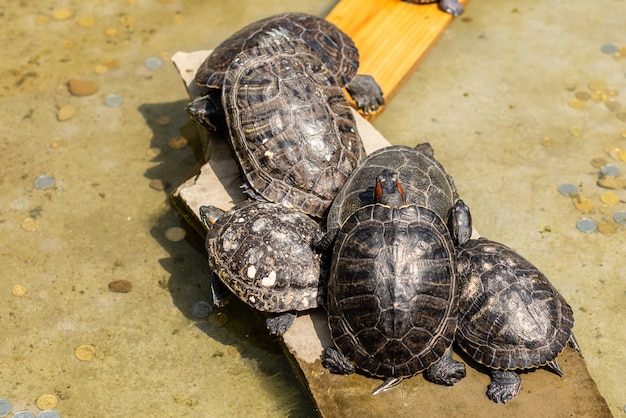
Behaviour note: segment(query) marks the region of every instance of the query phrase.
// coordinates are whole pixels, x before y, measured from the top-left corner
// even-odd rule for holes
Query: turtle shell
[[[327,233],[331,240],[341,226],[357,209],[374,202],[374,190],[377,176],[385,169],[395,170],[402,182],[408,204],[413,203],[431,209],[443,219],[447,219],[449,211],[458,197],[453,179],[448,175],[443,167],[433,156],[433,151],[429,144],[425,143],[413,148],[396,145],[382,148],[372,153],[354,170],[344,186],[337,195],[328,212],[326,224]]]
[[[322,217],[353,170],[366,154],[350,107],[342,91],[325,65],[313,51],[301,43],[286,43],[246,50],[234,58],[224,78],[223,102],[233,149],[248,183],[257,193],[267,200],[280,203],[317,217]]]
[[[206,239],[206,246],[210,268],[215,272],[223,283],[239,298],[254,308],[266,312],[281,312],[316,308],[323,302],[325,285],[322,279],[324,271],[322,255],[312,247],[312,240],[319,231],[319,225],[306,215],[277,204],[265,202],[245,202],[236,206],[219,218],[208,232]]]
[[[424,370],[442,357],[452,343],[456,326],[456,288],[454,250],[448,228],[437,214],[427,208],[411,205],[394,208],[380,204],[373,204],[355,211],[342,227],[335,244],[328,288],[328,304],[329,324],[334,343],[343,355],[361,369],[375,376],[388,377],[407,377]]]
[[[359,56],[358,51],[352,40],[335,25],[319,17],[301,13],[285,13],[266,18],[246,26],[221,43],[207,58],[199,68],[195,78],[197,84],[211,88],[221,88],[228,67],[234,58],[242,52],[261,46],[296,41],[300,41],[317,53],[322,62],[326,64],[338,83],[343,86],[353,79],[356,74],[359,63]]]
[[[459,290],[459,322],[456,336],[459,347],[476,361],[492,369],[520,369],[538,367],[556,358],[572,337],[573,317],[572,309],[544,275],[532,264],[507,246],[484,238],[470,240],[459,246],[457,256]]]

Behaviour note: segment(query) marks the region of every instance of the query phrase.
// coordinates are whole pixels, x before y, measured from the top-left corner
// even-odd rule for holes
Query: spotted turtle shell
[[[312,50],[301,43],[286,43],[246,50],[234,58],[226,73],[223,86],[223,102],[233,149],[248,184],[266,200],[277,202],[317,217],[322,217],[351,173],[366,154],[350,107],[341,89],[326,66]]]
[[[380,204],[373,204],[357,210],[342,227],[335,244],[328,290],[329,299],[328,303],[329,323],[334,343],[341,353],[358,367],[375,376],[388,377],[408,377],[422,371],[441,358],[453,341],[456,324],[456,291],[454,249],[448,229],[439,216],[429,209],[414,204],[395,208]]]
[[[210,268],[235,295],[252,307],[265,312],[281,312],[293,310],[299,311],[318,307],[323,301],[325,291],[323,256],[312,247],[313,238],[319,233],[319,225],[306,215],[277,204],[265,202],[245,202],[236,206],[219,218],[209,231],[206,238],[206,246]]]
[[[242,52],[272,43],[284,43],[296,41],[306,44],[326,65],[339,85],[344,86],[356,75],[359,63],[359,56],[358,51],[351,38],[341,31],[338,27],[322,18],[302,13],[285,13],[266,18],[250,24],[237,32],[220,44],[209,56],[198,69],[195,79],[197,84],[210,88],[221,88],[228,67],[234,58]]]
[[[544,275],[532,264],[516,252],[504,245],[484,238],[470,240],[459,246],[457,255],[459,290],[459,320],[456,340],[461,349],[476,361],[493,369],[520,369],[538,367],[554,359],[564,348],[572,336],[573,318],[572,309]]]
[[[407,204],[413,203],[431,209],[443,219],[447,219],[449,211],[458,197],[454,181],[447,173],[443,167],[432,155],[432,148],[427,144],[421,144],[414,148],[396,145],[382,148],[372,153],[354,170],[344,186],[337,195],[328,212],[326,223],[327,232],[333,235],[350,216],[361,207],[374,203],[374,190],[377,176],[385,169],[396,170],[407,199]]]

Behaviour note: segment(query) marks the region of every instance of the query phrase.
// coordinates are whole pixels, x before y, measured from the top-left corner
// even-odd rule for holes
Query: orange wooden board
[[[383,90],[386,102],[390,102],[400,90],[455,18],[439,9],[436,3],[426,4],[413,4],[398,0],[341,0],[326,17],[351,37],[358,48],[361,55],[359,73],[373,75]],[[461,0],[465,7],[470,0]]]

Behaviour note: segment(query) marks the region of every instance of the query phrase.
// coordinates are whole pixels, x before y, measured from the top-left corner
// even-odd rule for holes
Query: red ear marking
[[[403,189],[399,180],[396,180],[397,186],[398,191],[400,195],[401,195],[403,200],[405,199],[405,195]]]
[[[377,180],[375,190],[374,196],[375,202],[379,202],[382,195],[382,187],[379,180]]]

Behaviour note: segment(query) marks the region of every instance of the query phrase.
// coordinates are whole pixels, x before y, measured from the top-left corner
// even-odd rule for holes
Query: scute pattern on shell
[[[342,227],[335,244],[328,291],[329,322],[333,339],[341,353],[360,368],[376,376],[389,377],[408,377],[420,372],[441,358],[447,348],[451,346],[456,326],[456,293],[454,250],[448,228],[433,211],[414,205],[392,208],[378,203],[357,210]]]
[[[535,266],[511,249],[500,243],[482,238],[470,241],[460,246],[457,256],[460,295],[459,300],[459,320],[457,339],[459,346],[476,361],[493,369],[520,369],[538,367],[554,359],[564,348],[572,336],[573,318],[572,309],[548,280]]]
[[[356,127],[356,122],[345,96],[326,67],[310,49],[297,42],[256,48],[243,52],[234,58],[225,78],[223,100],[233,147],[245,177],[254,190],[268,200],[281,203],[317,217],[322,217],[350,174],[366,154]]]
[[[369,204],[373,203],[376,178],[384,168],[397,171],[407,198],[407,204],[417,204],[431,209],[443,219],[447,219],[448,213],[454,202],[458,197],[453,179],[449,176],[441,165],[433,156],[419,150],[403,146],[389,146],[371,153],[354,171],[331,205],[327,217],[327,231],[331,232],[338,229],[357,209]]]
[[[260,202],[245,202],[238,205],[219,218],[207,234],[206,243],[210,268],[217,273],[221,281],[239,298],[256,309],[268,312],[281,312],[293,310],[303,310],[315,308],[323,302],[325,285],[322,255],[313,249],[312,242],[314,236],[319,233],[319,226],[311,218],[304,214],[274,203]]]
[[[222,88],[224,75],[231,61],[241,52],[274,43],[300,41],[317,53],[322,62],[326,63],[339,85],[344,86],[356,75],[359,63],[359,55],[356,47],[351,39],[333,24],[319,17],[301,13],[286,13],[267,18],[253,23],[241,29],[219,45],[200,67],[196,75],[196,83],[211,88]]]

